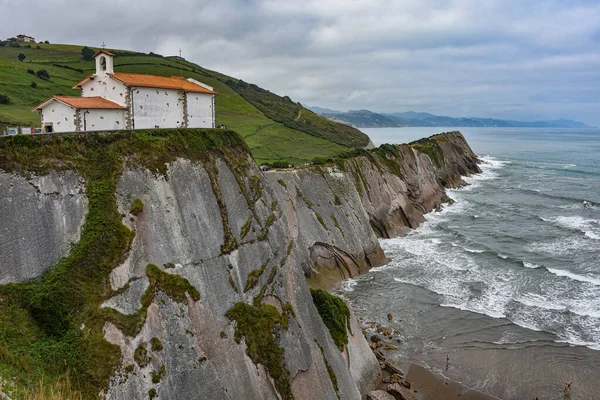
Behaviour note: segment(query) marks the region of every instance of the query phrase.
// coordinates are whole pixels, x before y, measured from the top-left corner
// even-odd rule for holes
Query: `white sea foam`
[[[350,278],[348,278],[341,283],[341,287],[343,291],[350,292],[354,291],[354,289],[358,282],[354,279]]]
[[[542,267],[542,265],[539,265],[534,263],[530,263],[528,262],[522,261],[523,266],[530,269],[537,269]]]
[[[481,156],[480,159],[483,162],[479,165],[482,173],[465,177],[462,179],[470,185],[457,190],[469,191],[479,186],[483,180],[484,181],[491,180],[497,178],[498,175],[496,171],[504,167],[505,165],[510,163],[510,161],[505,161],[499,160],[490,156]]]
[[[600,286],[600,278],[577,274],[569,271],[559,269],[551,268],[547,268],[548,271],[557,276],[562,277],[566,277],[576,281],[589,283]]]
[[[600,239],[600,220],[591,219],[587,219],[580,216],[561,216],[553,218],[543,220],[550,221],[561,227],[568,229],[574,230],[578,230],[586,235],[585,236],[591,239]]]
[[[539,308],[547,310],[561,311],[567,308],[565,305],[553,303],[552,301],[544,297],[544,296],[533,293],[527,292],[515,298],[515,302],[516,301],[526,306]]]
[[[600,240],[600,234],[596,233],[592,231],[585,231],[585,233],[586,237],[597,240]]]
[[[485,250],[477,249],[472,249],[464,247],[463,248],[464,250],[470,253],[479,254],[485,252]]]
[[[561,238],[548,242],[535,242],[527,246],[528,250],[535,252],[541,252],[557,256],[570,256],[576,253],[589,248],[591,243],[588,240],[573,236]]]

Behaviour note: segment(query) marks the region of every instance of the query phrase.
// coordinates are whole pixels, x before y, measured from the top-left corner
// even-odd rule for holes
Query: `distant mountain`
[[[367,128],[387,126],[396,126],[397,122],[395,119],[366,110],[351,110],[341,115],[336,113],[337,121],[342,120],[354,126]],[[327,117],[331,115],[323,115]]]
[[[306,106],[308,109],[316,113],[317,114],[324,116],[328,114],[343,114],[343,112],[326,108]]]
[[[334,110],[324,109],[317,107],[310,107],[313,111],[333,120],[355,126],[359,128],[390,127],[520,127],[543,128],[589,128],[591,127],[581,122],[565,119],[561,119],[545,121],[535,121],[531,122],[485,118],[478,118],[474,117],[470,118],[460,117],[437,116],[429,113],[412,111],[392,113],[377,113],[367,110],[351,110],[347,112],[335,112]],[[322,113],[316,110],[327,110]]]

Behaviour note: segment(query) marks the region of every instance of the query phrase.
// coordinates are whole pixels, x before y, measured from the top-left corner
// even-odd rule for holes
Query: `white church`
[[[42,132],[70,132],[157,128],[215,128],[215,92],[213,88],[194,79],[177,76],[166,77],[138,74],[114,72],[114,59],[115,55],[105,50],[101,50],[94,55],[96,62],[96,72],[77,84],[72,88],[81,90],[81,96],[55,96],[45,101],[32,110],[40,113]]]

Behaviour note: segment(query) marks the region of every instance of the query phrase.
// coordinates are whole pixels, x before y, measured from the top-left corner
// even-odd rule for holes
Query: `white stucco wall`
[[[43,125],[42,128],[49,123],[52,123],[54,132],[71,132],[75,131],[75,120],[76,110],[73,108],[55,100],[48,103],[42,110],[42,121]]]
[[[213,95],[202,93],[187,93],[188,115],[188,128],[214,128]]]
[[[158,125],[161,128],[173,128],[181,126],[183,119],[183,101],[182,94],[179,90],[152,88],[139,88],[133,89],[132,98],[132,113],[135,123],[135,129],[153,128]]]
[[[80,112],[82,121],[80,129],[88,131],[109,130],[116,130],[125,129],[125,110],[111,109],[91,109],[87,110],[83,109]],[[84,126],[84,117],[85,119],[85,129]],[[89,111],[85,116],[83,114]]]
[[[102,73],[95,76],[93,80],[88,81],[82,85],[82,97],[93,97],[98,96],[103,97],[120,105],[126,106],[126,101],[127,87],[121,83],[112,78],[108,75]]]

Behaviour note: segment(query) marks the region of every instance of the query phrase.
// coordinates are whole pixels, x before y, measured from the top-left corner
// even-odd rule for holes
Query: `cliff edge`
[[[444,187],[461,185],[460,176],[478,172],[477,159],[460,133],[452,132],[407,145],[381,147],[334,160],[329,165],[262,173],[253,161],[244,142],[233,132],[218,130],[154,130],[122,133],[9,138],[0,140],[0,221],[3,228],[0,248],[0,385],[12,398],[27,398],[39,385],[63,385],[68,376],[85,398],[134,399],[177,399],[201,396],[213,399],[330,398],[361,399],[372,389],[380,368],[352,314],[341,300],[322,292],[309,290],[306,277],[313,286],[328,286],[387,262],[376,236],[393,237],[423,221],[423,214],[445,202]]]

